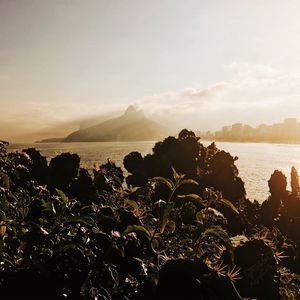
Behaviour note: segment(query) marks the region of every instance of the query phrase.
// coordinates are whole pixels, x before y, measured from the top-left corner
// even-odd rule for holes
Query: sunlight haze
[[[299,1],[248,0],[244,1],[234,0],[217,1],[181,0],[150,1],[146,0],[115,1],[93,0],[0,0],[0,139],[12,141],[33,141],[41,138],[66,136],[78,128],[88,118],[98,116],[100,121],[123,113],[129,105],[133,104],[144,111],[147,117],[175,130],[185,127],[195,130],[216,130],[225,125],[240,122],[254,126],[263,123],[271,124],[289,117],[300,118],[300,42]]]

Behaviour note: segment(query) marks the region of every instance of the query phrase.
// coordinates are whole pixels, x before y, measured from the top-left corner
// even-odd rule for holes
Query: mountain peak
[[[144,114],[142,110],[137,110],[134,105],[130,105],[126,110],[124,114],[126,116],[132,117],[133,116],[144,116]]]
[[[132,105],[128,106],[128,107],[125,112],[125,114],[132,114],[137,112],[136,108]]]

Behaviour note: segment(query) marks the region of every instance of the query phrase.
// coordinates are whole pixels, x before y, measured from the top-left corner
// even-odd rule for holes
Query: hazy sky
[[[300,117],[300,0],[262,0],[63,0],[0,0],[0,138],[15,141],[58,134],[63,135],[77,127],[76,120],[86,116],[121,110],[133,103],[143,108],[148,116],[162,122],[203,130],[217,129],[223,125],[239,122],[252,124],[277,122],[287,116]]]

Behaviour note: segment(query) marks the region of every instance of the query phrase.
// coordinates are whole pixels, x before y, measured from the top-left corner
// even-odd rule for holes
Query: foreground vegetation
[[[143,157],[139,152],[133,152],[124,157],[124,165],[129,174],[125,179],[123,171],[110,161],[94,169],[92,174],[80,167],[80,158],[75,154],[66,153],[57,156],[49,162],[35,149],[27,149],[17,153],[8,153],[4,142],[0,143],[0,294],[2,298],[36,298],[149,299],[298,299],[300,292],[300,203],[298,175],[294,167],[291,173],[291,191],[287,191],[287,180],[281,172],[275,171],[269,180],[270,196],[262,205],[247,200],[243,182],[234,163],[237,158],[216,148],[215,144],[205,147],[193,133],[183,129],[178,138],[170,137],[154,146],[153,153]]]

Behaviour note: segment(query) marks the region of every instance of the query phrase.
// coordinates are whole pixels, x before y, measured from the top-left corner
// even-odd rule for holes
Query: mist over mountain
[[[130,105],[123,115],[97,124],[74,132],[67,136],[63,141],[66,142],[92,142],[115,141],[133,141],[152,140],[156,140],[164,136],[169,133],[168,129],[162,125],[147,118],[144,114],[142,110],[136,110],[134,106]]]

